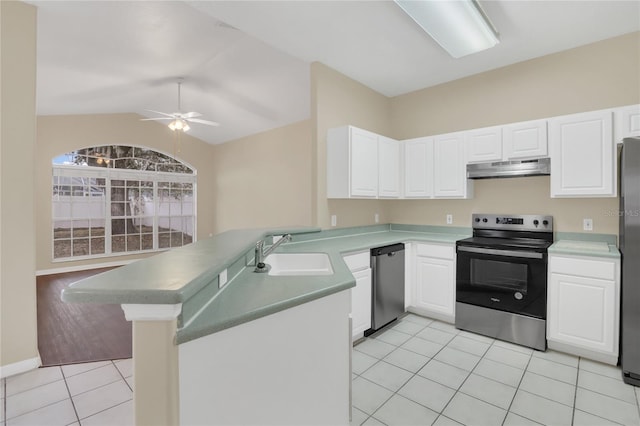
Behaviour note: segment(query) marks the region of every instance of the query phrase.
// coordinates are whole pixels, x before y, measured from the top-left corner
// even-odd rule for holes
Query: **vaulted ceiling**
[[[103,1],[97,2],[29,1],[38,7],[38,40],[37,111],[39,115],[134,112],[149,117],[156,116],[147,109],[172,113],[177,110],[177,79],[183,76],[182,111],[199,111],[205,119],[222,123],[218,128],[193,124],[191,134],[213,145],[309,118],[310,108],[309,63],[319,61],[387,96],[394,96],[514,63],[640,30],[640,1],[527,1],[494,0],[480,2],[500,34],[501,43],[495,48],[455,60],[445,52],[391,1]]]

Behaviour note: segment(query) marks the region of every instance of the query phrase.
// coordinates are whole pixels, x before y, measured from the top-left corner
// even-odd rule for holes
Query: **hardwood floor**
[[[70,284],[81,279],[106,271],[112,268],[102,268],[93,270],[42,276],[37,277],[37,304],[38,346],[43,366],[48,366],[128,358],[132,357],[132,334],[131,323],[125,320],[123,311],[119,305],[93,304],[79,304],[65,303],[60,299],[61,291]]]

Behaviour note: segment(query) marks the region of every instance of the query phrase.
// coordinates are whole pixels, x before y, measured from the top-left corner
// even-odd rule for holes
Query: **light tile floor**
[[[619,368],[553,351],[541,352],[455,329],[452,325],[409,314],[388,329],[357,344],[353,352],[353,425],[517,425],[640,425],[640,389],[623,383]],[[0,381],[0,426],[29,425],[133,425],[131,359],[42,368]]]
[[[387,329],[358,343],[353,350],[353,412],[352,425],[502,425],[506,426],[543,425],[640,425],[640,389],[623,383],[620,368],[549,350],[542,352],[458,330],[452,325],[409,314]]]
[[[41,368],[19,375],[0,380],[0,426],[30,425],[34,426],[55,425],[133,425],[132,380],[132,363],[131,359],[108,361]]]

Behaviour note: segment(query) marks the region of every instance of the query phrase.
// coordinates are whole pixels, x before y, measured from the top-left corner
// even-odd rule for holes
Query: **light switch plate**
[[[335,227],[337,224],[337,216],[335,215],[331,215],[331,226]]]
[[[448,224],[452,224],[453,222],[453,218],[452,214],[447,214],[446,217],[446,223]]]
[[[379,215],[380,214],[376,213],[374,215],[374,221],[375,223],[379,223]]]
[[[584,218],[583,221],[583,230],[588,231],[592,231],[593,229],[593,220],[590,218]]]

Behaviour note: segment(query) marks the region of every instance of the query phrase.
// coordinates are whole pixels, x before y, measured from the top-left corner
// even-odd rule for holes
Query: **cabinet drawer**
[[[616,266],[614,262],[603,261],[594,259],[584,259],[565,257],[549,256],[549,269],[551,273],[566,274],[566,275],[581,276],[599,279],[610,280],[615,280],[616,276]]]
[[[346,264],[350,271],[354,272],[355,271],[366,269],[370,267],[370,251],[367,250],[363,252],[346,255],[343,258]]]
[[[436,258],[449,259],[454,259],[454,246],[439,245],[417,244],[416,252],[418,256],[424,256]]]

